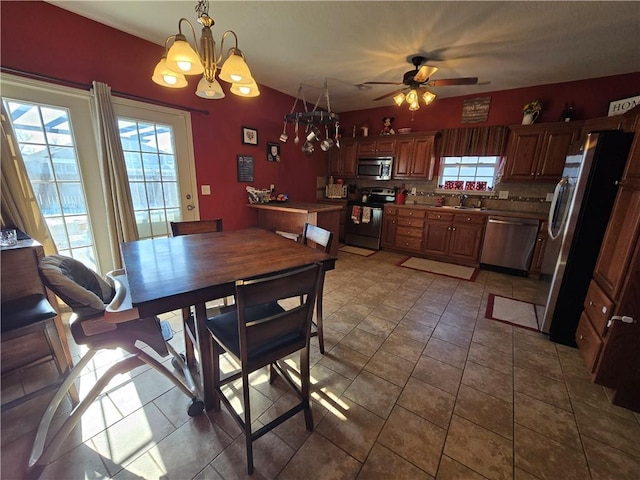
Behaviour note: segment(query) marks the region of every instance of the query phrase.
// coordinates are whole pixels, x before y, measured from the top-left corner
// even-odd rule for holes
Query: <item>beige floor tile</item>
[[[566,375],[570,375],[584,378],[591,379],[590,373],[585,365],[579,350],[577,349],[558,344],[556,344],[556,347],[563,372]]]
[[[453,410],[456,397],[455,396],[412,377],[408,382],[398,400],[397,404],[414,413],[445,429],[448,428]]]
[[[520,468],[516,467],[515,470],[515,480],[540,480],[536,477],[528,472]]]
[[[324,366],[349,379],[354,379],[369,360],[368,356],[339,344],[330,351],[325,353],[324,357],[320,361],[318,365]]]
[[[636,479],[640,478],[640,458],[631,456],[617,449],[611,447],[594,439],[584,436],[583,435],[582,439],[593,480],[616,479]]]
[[[56,480],[65,479],[86,478],[87,472],[91,472],[94,478],[110,478],[112,475],[105,467],[100,455],[87,445],[83,444],[62,456],[46,467],[39,478],[41,480]],[[8,474],[6,473],[4,462],[2,467],[3,473],[2,478],[12,478],[4,475]],[[25,477],[15,477],[18,478],[27,478]]]
[[[374,443],[384,424],[383,419],[355,402],[345,397],[343,401],[345,408],[343,417],[332,415],[326,415],[315,430],[362,463],[365,461]]]
[[[463,347],[446,342],[437,338],[431,338],[424,350],[422,354],[431,357],[460,369],[463,369],[467,359],[468,349]]]
[[[461,303],[456,303],[452,299],[447,306],[447,307],[443,313],[443,315],[455,315],[472,318],[476,318],[479,312],[479,305],[469,305]]]
[[[415,305],[412,309],[408,311],[404,317],[404,321],[405,320],[413,322],[418,323],[427,327],[435,328],[441,317],[440,314],[431,313],[422,309],[421,309],[419,305]]]
[[[441,317],[440,323],[448,325],[453,326],[462,330],[473,332],[475,326],[476,320],[476,316],[466,316],[458,314],[454,314],[449,311],[445,311]]]
[[[559,356],[555,346],[555,343],[549,341],[546,335],[539,332],[535,332],[521,328],[514,328],[514,344],[518,350],[526,350],[550,356],[556,358]]]
[[[468,348],[472,337],[472,332],[449,325],[443,323],[439,323],[433,332],[433,337],[459,346],[464,348]]]
[[[515,462],[516,466],[542,480],[583,480],[589,478],[588,466],[583,452],[563,445],[549,438],[539,434],[523,426],[515,424]]]
[[[572,401],[578,428],[581,435],[596,439],[612,447],[617,448],[633,456],[640,458],[640,425],[635,419],[628,420],[577,401]]]
[[[513,377],[475,363],[468,360],[466,364],[462,378],[462,383],[484,392],[495,397],[511,403],[513,402]]]
[[[427,356],[422,356],[418,362],[412,374],[412,376],[453,395],[457,393],[462,376],[463,371],[453,366]]]
[[[562,380],[563,376],[559,361],[557,357],[553,357],[525,350],[514,350],[514,365],[520,368],[527,369],[544,376],[558,380]]]
[[[387,338],[381,347],[384,350],[413,362],[417,361],[425,347],[426,342],[419,342],[398,334],[392,333]]]
[[[368,332],[374,335],[385,338],[392,332],[395,327],[397,323],[389,320],[388,318],[383,318],[370,314],[363,320],[358,324],[358,328]]]
[[[507,353],[475,342],[472,342],[469,349],[468,360],[480,365],[484,366],[508,375],[512,375],[513,371],[513,357],[511,353]]]
[[[340,344],[359,352],[369,357],[371,357],[379,348],[384,341],[385,338],[371,333],[363,329],[356,327],[345,336],[340,342]]]
[[[526,395],[521,393],[515,392],[515,422],[554,440],[565,446],[573,448],[577,450],[582,450],[582,447],[575,419],[572,413]]]
[[[225,480],[211,465],[206,466],[193,480]],[[255,475],[257,480],[261,480],[259,475]]]
[[[358,376],[346,390],[344,396],[356,402],[367,409],[385,419],[389,416],[402,390],[399,386],[393,384],[369,372],[363,371]]]
[[[454,412],[455,414],[509,439],[513,439],[513,404],[495,397],[473,388],[465,385],[461,385],[456,399]]]
[[[444,452],[449,457],[474,471],[491,479],[513,479],[513,450],[512,441],[507,439],[454,414],[447,435]]]
[[[431,480],[434,478],[385,447],[376,443],[371,452],[357,478],[357,480],[378,480],[383,479],[406,480]]]
[[[513,338],[511,332],[507,333],[493,327],[488,329],[482,328],[480,321],[478,321],[472,337],[472,341],[483,345],[489,348],[495,349],[508,354],[512,354],[513,350]],[[499,322],[490,321],[493,324],[499,324]],[[512,331],[513,327],[509,326]]]
[[[419,342],[426,344],[429,340],[434,328],[423,325],[423,324],[406,320],[402,320],[394,329],[394,333],[405,336]]]
[[[571,412],[572,408],[571,404],[565,383],[536,373],[529,370],[518,368],[514,368],[514,390],[547,403]]]
[[[436,478],[436,480],[482,480],[487,478],[443,454]]]
[[[318,433],[314,433],[296,453],[284,469],[278,476],[278,480],[299,480],[303,478],[307,480],[319,479],[351,479],[355,478],[361,467],[360,463]]]
[[[395,355],[384,350],[379,350],[365,366],[365,370],[374,374],[392,383],[401,387],[405,385],[415,366],[415,363]]]
[[[633,414],[628,410],[613,405],[607,397],[605,388],[592,382],[591,379],[569,375],[565,375],[565,380],[570,398],[574,401],[587,404],[611,414],[615,415],[628,420],[633,420]]]
[[[396,406],[386,423],[378,439],[379,443],[391,450],[405,459],[431,475],[435,476],[447,431],[416,415],[401,407]]]

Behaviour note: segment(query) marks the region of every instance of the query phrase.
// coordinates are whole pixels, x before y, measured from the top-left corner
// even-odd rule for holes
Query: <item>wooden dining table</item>
[[[138,310],[141,317],[151,316],[195,305],[195,318],[193,334],[200,361],[200,385],[206,410],[213,407],[215,395],[212,382],[212,340],[206,328],[207,315],[205,302],[233,295],[236,280],[267,274],[316,262],[321,262],[325,271],[335,268],[335,257],[308,246],[303,245],[264,229],[252,228],[248,229],[125,242],[121,245],[124,267],[127,273],[132,303]],[[321,315],[322,295],[318,294],[316,315]]]

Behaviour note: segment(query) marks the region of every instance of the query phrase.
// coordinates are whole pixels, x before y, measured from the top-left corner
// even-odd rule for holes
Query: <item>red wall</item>
[[[227,96],[221,100],[206,100],[194,95],[199,78],[188,77],[189,86],[184,89],[169,89],[158,86],[151,81],[151,74],[163,51],[163,47],[119,31],[43,2],[1,2],[0,60],[3,66],[89,85],[94,80],[109,84],[113,91],[120,91],[178,105],[209,111],[209,115],[191,113],[198,191],[203,183],[211,186],[211,196],[199,196],[201,218],[223,217],[226,229],[236,229],[255,224],[255,211],[245,207],[247,199],[245,188],[249,183],[237,183],[236,155],[253,155],[255,166],[255,188],[267,188],[274,183],[278,192],[287,192],[294,201],[315,201],[316,177],[324,175],[325,163],[320,150],[308,158],[290,141],[281,148],[281,163],[267,162],[266,142],[277,142],[283,127],[283,116],[290,112],[294,98],[261,85],[261,96],[251,99],[238,97],[228,92],[228,84],[221,82]],[[242,145],[241,140],[241,125],[258,129],[259,146]]]
[[[282,117],[290,111],[294,98],[262,86],[261,95],[253,99],[240,98],[228,92],[228,85],[221,81],[227,95],[223,100],[208,101],[194,95],[198,78],[191,77],[189,87],[177,90],[167,89],[154,84],[150,79],[153,69],[163,52],[163,47],[100,24],[44,2],[24,2],[2,1],[1,6],[0,59],[3,66],[86,84],[96,80],[109,84],[113,91],[120,91],[178,105],[210,111],[209,115],[191,113],[198,188],[204,184],[211,185],[212,195],[199,197],[201,218],[223,217],[226,229],[242,228],[255,223],[255,212],[244,207],[246,202],[245,183],[237,183],[236,154],[253,155],[255,162],[255,186],[262,189],[274,184],[279,192],[287,192],[294,201],[315,201],[316,177],[325,175],[325,161],[319,148],[311,157],[305,157],[292,141],[282,145],[282,163],[271,163],[266,161],[266,142],[277,142],[282,129]],[[351,135],[352,126],[367,123],[372,134],[381,129],[383,116],[395,116],[394,128],[410,126],[416,131],[459,127],[463,98],[481,96],[492,96],[488,122],[479,125],[520,124],[522,106],[535,98],[542,101],[543,109],[539,122],[557,121],[566,100],[574,104],[579,118],[606,116],[610,101],[640,94],[640,73],[633,74],[480,94],[467,97],[443,98],[415,113],[413,121],[407,108],[391,106],[341,114],[341,123],[347,136]],[[241,144],[241,126],[249,126],[259,131],[259,146],[249,146]]]

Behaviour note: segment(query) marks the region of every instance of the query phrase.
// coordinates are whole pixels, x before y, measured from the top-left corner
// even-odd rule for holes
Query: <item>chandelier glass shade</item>
[[[429,105],[436,99],[436,94],[427,90],[423,88],[420,88],[420,93],[413,87],[406,95],[401,92],[394,96],[393,99],[397,106],[401,106],[405,101],[409,106],[409,110],[413,112],[420,108],[419,100],[421,97],[425,105]]]
[[[203,27],[201,32],[199,49],[195,31],[191,23],[186,18],[181,18],[178,23],[178,33],[167,38],[165,42],[165,53],[154,69],[152,79],[156,84],[170,88],[185,88],[188,84],[184,75],[203,75],[197,86],[196,95],[208,99],[218,99],[226,97],[216,77],[216,72],[220,70],[218,78],[232,84],[230,91],[236,95],[248,97],[254,97],[260,94],[258,87],[245,60],[244,55],[237,45],[238,41],[236,33],[230,30],[225,31],[222,36],[219,53],[216,54],[216,46],[211,29],[215,21],[208,14],[209,1],[199,0],[196,7],[199,16],[198,21]],[[224,59],[224,40],[233,35],[236,44],[229,49]],[[194,48],[182,32],[183,23],[188,25],[193,37]]]

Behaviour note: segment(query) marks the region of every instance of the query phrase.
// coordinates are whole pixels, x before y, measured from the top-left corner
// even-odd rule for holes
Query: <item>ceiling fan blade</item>
[[[391,92],[379,97],[373,99],[373,101],[375,101],[387,98],[396,95],[406,89],[402,88]]]
[[[423,65],[416,74],[413,79],[416,82],[421,83],[427,80],[438,71],[437,67],[427,65]]]
[[[378,82],[375,81],[371,82],[363,82],[363,85],[402,85],[402,82]]]
[[[444,86],[465,85],[474,85],[478,83],[478,77],[462,77],[464,78],[441,79],[433,80],[429,81],[427,85],[434,87]]]

